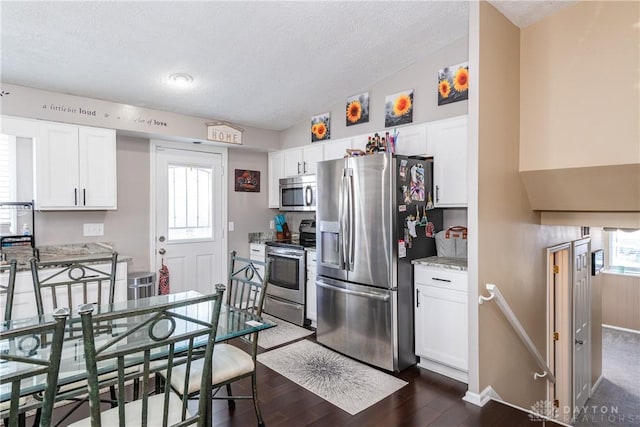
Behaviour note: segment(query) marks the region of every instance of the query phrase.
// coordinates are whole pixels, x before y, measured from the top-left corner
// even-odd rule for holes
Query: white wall
[[[413,88],[414,103],[413,120],[414,124],[460,115],[467,114],[467,100],[441,106],[437,106],[437,90],[438,72],[441,68],[468,61],[468,39],[465,37],[432,54],[427,58],[393,75],[382,80],[369,88],[369,94],[370,118],[368,123],[346,127],[346,99],[355,93],[345,93],[343,100],[336,100],[336,104],[316,113],[331,112],[331,124],[330,131],[332,140],[363,134],[384,131],[384,104],[386,96],[394,93]],[[281,137],[281,148],[300,146],[311,143],[310,118],[282,132]],[[469,86],[473,91],[473,81]]]

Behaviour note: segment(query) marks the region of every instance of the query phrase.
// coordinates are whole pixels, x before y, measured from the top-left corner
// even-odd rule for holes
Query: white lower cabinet
[[[311,327],[317,327],[317,311],[316,288],[316,250],[308,250],[306,253],[306,278],[306,317],[311,323]]]
[[[250,243],[250,259],[256,261],[265,262],[266,258],[266,249],[265,244],[261,243]],[[263,277],[265,272],[265,266],[256,266],[256,269]]]
[[[468,382],[468,338],[467,289],[468,281],[467,272],[435,267],[416,265],[414,277],[415,293],[415,353],[420,358],[419,366],[466,383]]]
[[[12,310],[12,318],[18,318],[32,317],[38,315],[35,301],[33,280],[31,271],[19,271],[16,275],[14,298]],[[122,302],[127,300],[127,262],[118,262],[117,266],[115,286],[114,302]],[[71,287],[72,299],[75,306],[82,304],[84,290],[82,285]],[[43,303],[44,311],[50,313],[55,309],[50,292],[43,292]],[[97,293],[97,285],[92,286],[90,282],[87,286],[87,301],[91,302],[98,301]],[[0,318],[4,318],[6,303],[6,293],[0,296]],[[110,272],[111,264],[96,264],[91,267],[106,272]],[[0,285],[6,286],[8,273],[0,275]],[[101,301],[108,302],[108,289],[103,289]],[[47,269],[47,276],[54,274],[63,269],[57,268]],[[68,301],[67,295],[60,295],[60,301]],[[68,280],[66,276],[60,276],[60,281]],[[68,307],[74,309],[78,307]]]

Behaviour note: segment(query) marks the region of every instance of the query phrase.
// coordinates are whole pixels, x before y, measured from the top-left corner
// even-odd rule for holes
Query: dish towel
[[[158,291],[159,295],[165,295],[170,293],[169,272],[168,268],[162,260],[162,265],[159,271],[159,286]]]

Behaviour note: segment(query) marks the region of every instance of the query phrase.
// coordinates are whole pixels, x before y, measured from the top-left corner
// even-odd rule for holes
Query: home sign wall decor
[[[207,140],[232,144],[242,145],[242,135],[243,129],[226,122],[215,122],[213,123],[207,123]]]

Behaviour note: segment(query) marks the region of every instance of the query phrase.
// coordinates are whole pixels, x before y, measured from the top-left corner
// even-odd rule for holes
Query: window
[[[610,271],[633,274],[640,274],[640,230],[630,231],[617,229],[608,232],[608,266]]]
[[[212,168],[195,167],[176,164],[170,164],[168,168],[169,190],[168,199],[169,203],[168,230],[168,236],[169,240],[212,238]]]
[[[16,137],[7,135],[0,134],[0,202],[16,202]],[[0,235],[6,235],[17,234],[17,224],[16,211],[13,209],[0,209]]]

